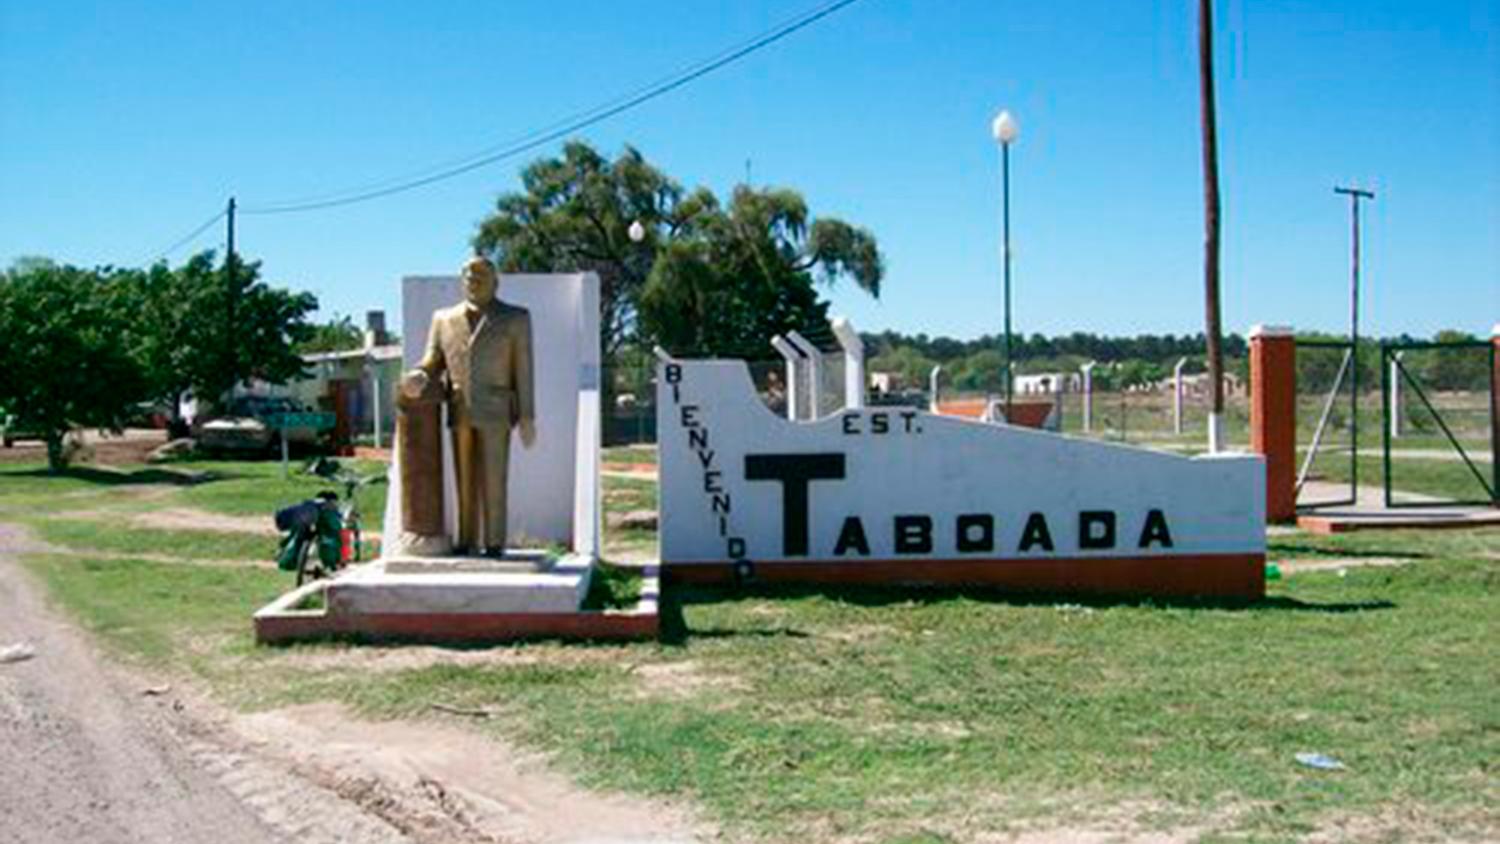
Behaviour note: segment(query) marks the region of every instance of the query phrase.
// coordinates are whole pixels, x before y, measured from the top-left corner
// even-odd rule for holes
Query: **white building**
[[[1082,386],[1081,375],[1075,372],[1054,372],[1014,376],[1014,389],[1016,395],[1048,395],[1056,393],[1071,393],[1081,391]]]

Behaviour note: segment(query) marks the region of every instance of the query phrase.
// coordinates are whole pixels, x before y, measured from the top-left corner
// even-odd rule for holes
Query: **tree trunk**
[[[66,467],[66,462],[64,454],[64,443],[66,432],[48,431],[45,435],[45,440],[49,472],[54,473],[61,473]]]
[[[1206,317],[1206,342],[1212,397],[1212,408],[1209,420],[1209,451],[1218,451],[1221,447],[1224,400],[1221,337],[1220,302],[1220,207],[1217,156],[1216,114],[1213,73],[1212,0],[1199,0],[1200,105],[1202,134],[1205,213],[1205,250],[1204,273]]]

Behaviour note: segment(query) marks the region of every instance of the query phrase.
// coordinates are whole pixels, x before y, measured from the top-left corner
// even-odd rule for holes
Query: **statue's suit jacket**
[[[494,298],[481,312],[478,322],[471,329],[466,302],[435,312],[424,357],[418,366],[433,377],[446,370],[449,385],[450,422],[481,428],[508,428],[523,420],[535,420],[534,405],[531,325],[529,312],[523,308],[507,305]]]

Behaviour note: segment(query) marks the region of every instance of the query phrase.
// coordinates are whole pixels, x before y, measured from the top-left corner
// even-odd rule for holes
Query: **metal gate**
[[[1465,505],[1500,506],[1500,422],[1497,398],[1496,343],[1488,340],[1453,340],[1428,342],[1390,341],[1381,343],[1382,401],[1384,416],[1382,453],[1385,507],[1431,507]],[[1442,472],[1435,474],[1431,466],[1422,473],[1413,471],[1408,460],[1393,460],[1393,440],[1421,442]],[[1417,474],[1442,475],[1426,482],[1434,488],[1398,499],[1397,488],[1420,484]],[[1476,457],[1487,452],[1490,460],[1487,471]]]
[[[1303,452],[1296,479],[1295,493],[1299,509],[1353,505],[1357,501],[1359,424],[1358,410],[1359,376],[1354,344],[1348,340],[1296,339],[1297,385],[1298,450]],[[1309,481],[1324,482],[1326,486],[1342,485],[1342,476],[1348,479],[1345,493],[1312,495],[1307,488]],[[1316,410],[1316,425],[1310,432],[1310,440],[1304,444],[1300,420],[1313,418],[1303,410]]]

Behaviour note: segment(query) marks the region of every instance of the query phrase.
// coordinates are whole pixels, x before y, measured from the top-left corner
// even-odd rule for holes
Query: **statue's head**
[[[481,256],[475,256],[465,263],[461,273],[465,297],[472,306],[481,307],[488,305],[496,296],[498,285],[498,276],[494,265],[487,259]]]

